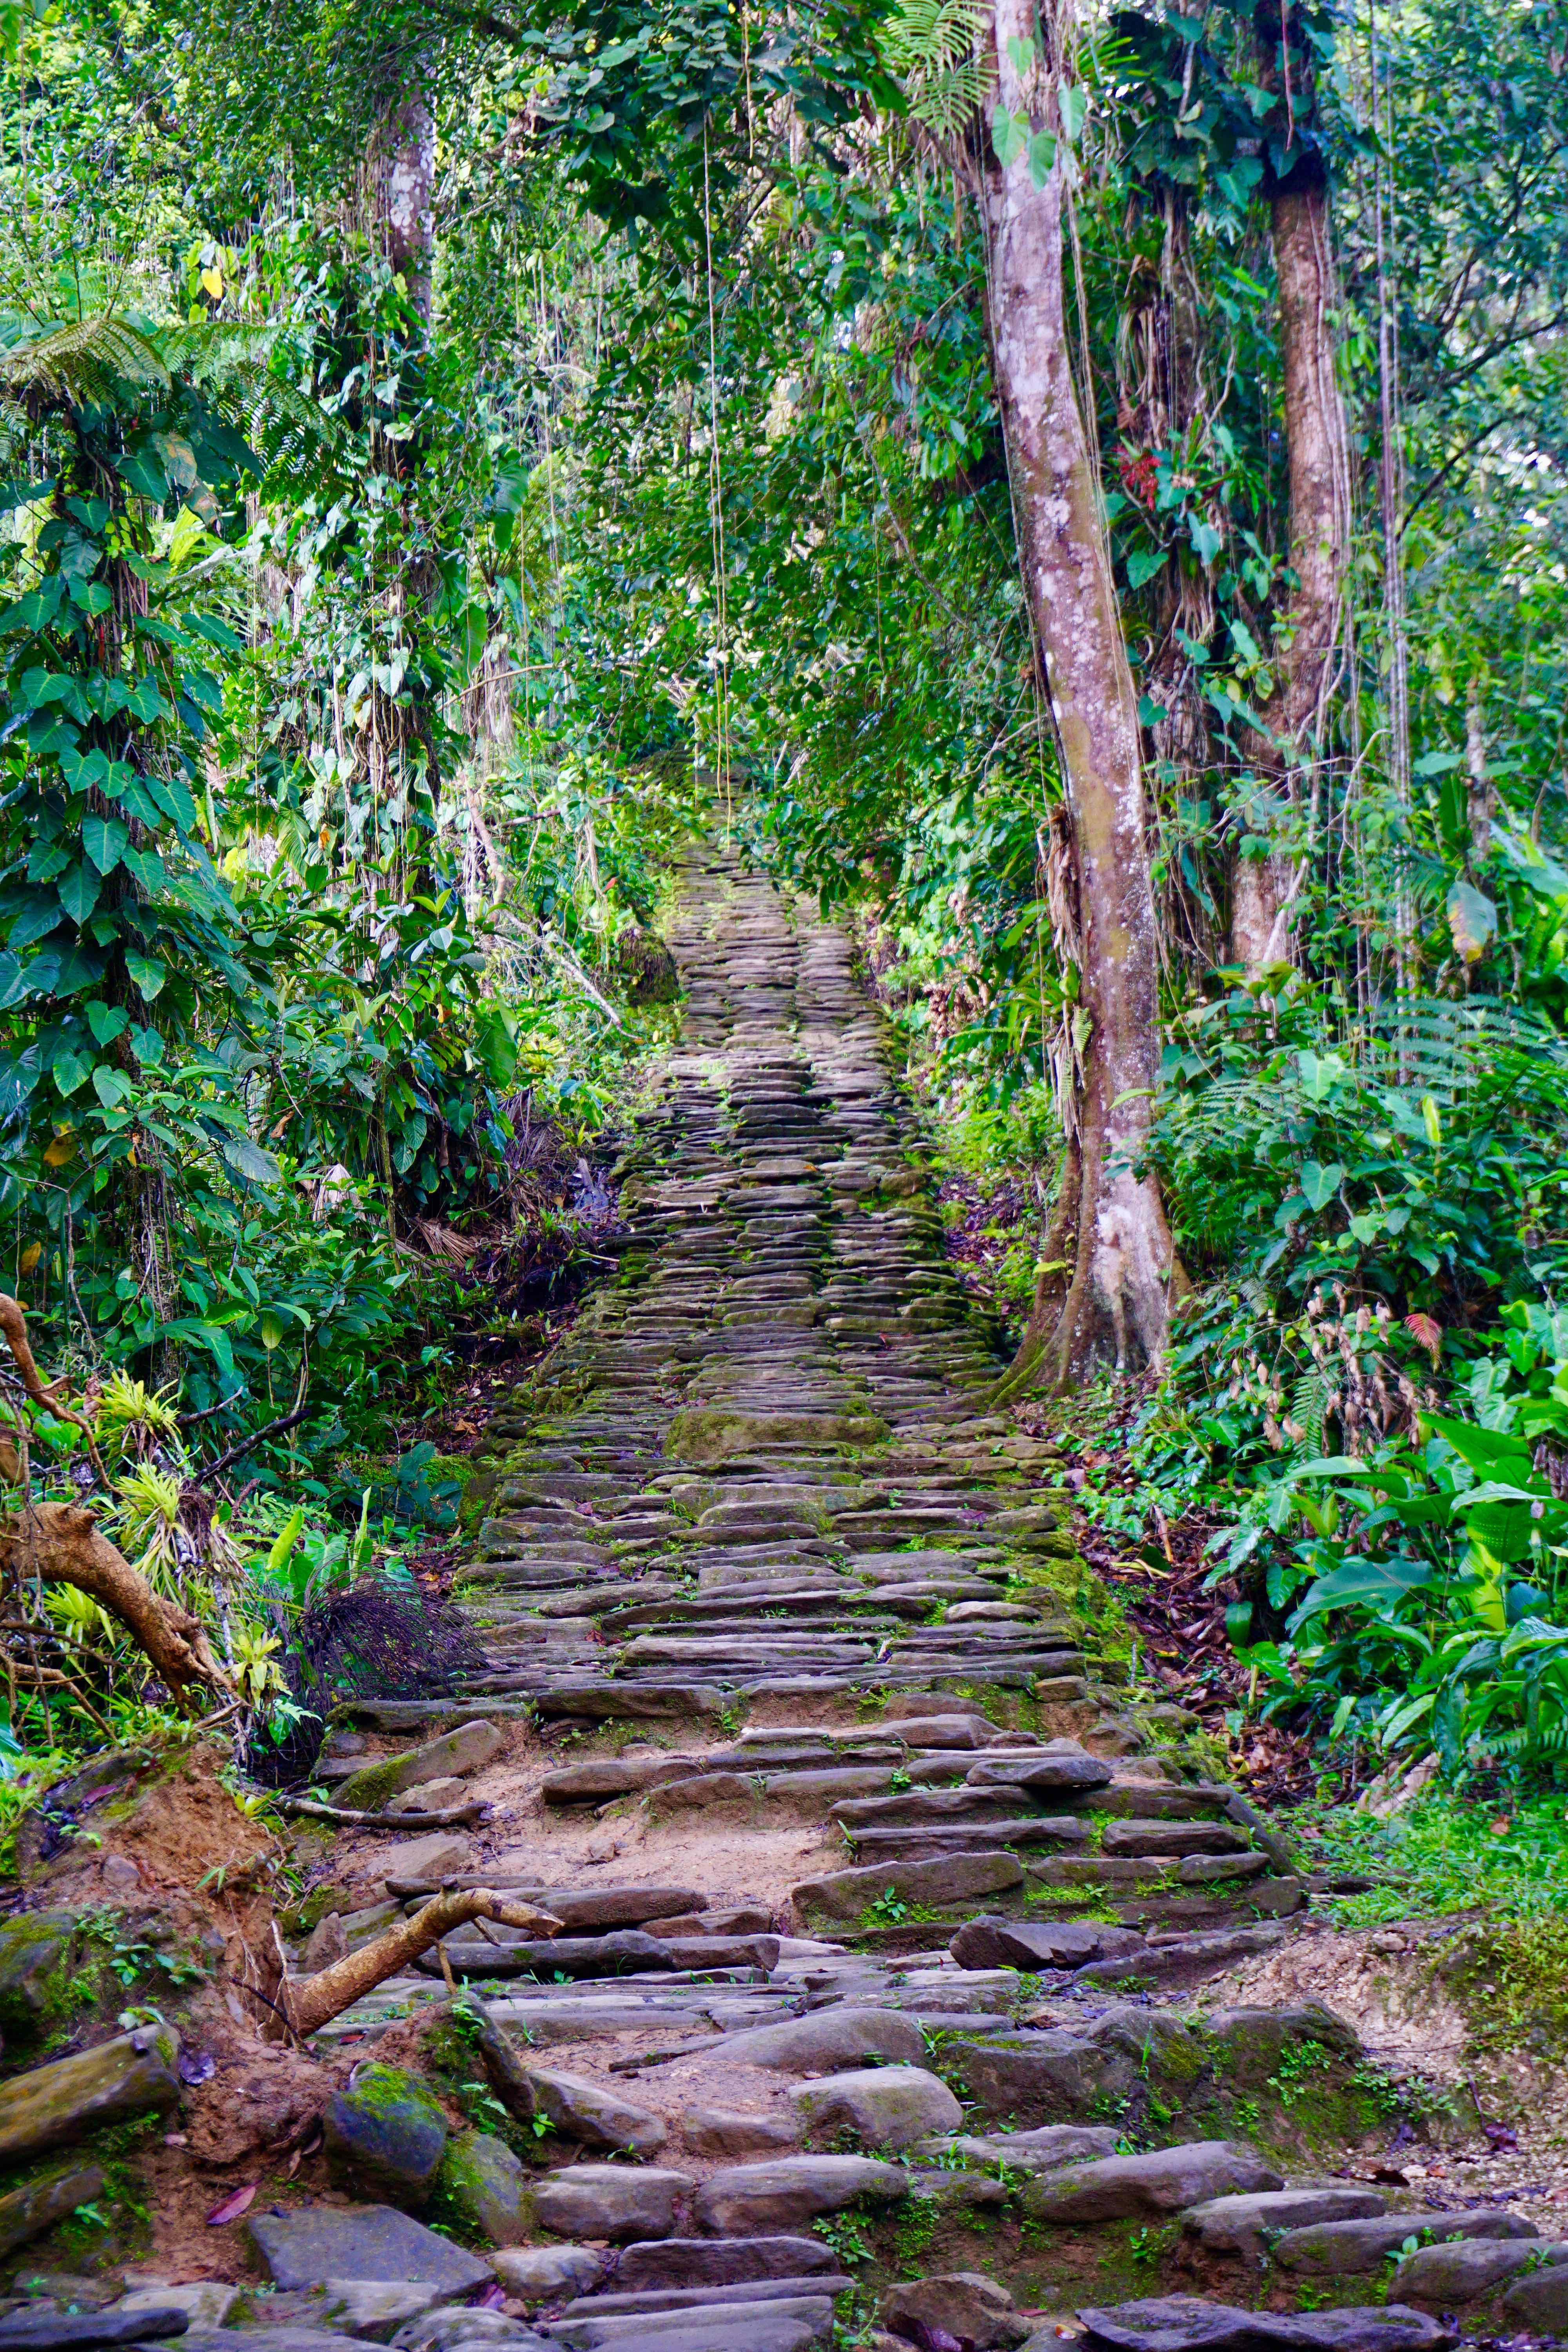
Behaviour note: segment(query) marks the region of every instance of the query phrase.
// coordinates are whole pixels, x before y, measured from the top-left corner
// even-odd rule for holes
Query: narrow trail
[[[451,2022],[444,1970],[470,1990],[469,2067],[541,2135],[530,2165],[482,2133],[468,2136],[466,2220],[491,2239],[505,2308],[426,2318],[395,2341],[443,2352],[463,2341],[688,2352],[797,2352],[880,2297],[868,2345],[1041,2345],[1078,2333],[1124,2347],[1255,2344],[1261,2305],[1282,2345],[1441,2344],[1458,2270],[1498,2294],[1542,2251],[1531,2222],[1372,2180],[1390,2135],[1448,2130],[1318,2001],[1226,2009],[1206,1991],[1222,1970],[1279,1950],[1308,1919],[1310,1887],[1284,1843],[1235,1790],[1207,1780],[1179,1709],[1131,1706],[1079,1607],[1083,1577],[1048,1447],[985,1406],[1000,1364],[946,1265],[886,1025],[856,981],[846,936],[728,854],[692,856],[671,941],[686,993],[682,1030],[624,1161],[619,1264],[567,1336],[489,1427],[488,1510],[460,1594],[485,1644],[485,1666],[445,1700],[364,1705],[320,1769],[344,1804],[490,1802],[481,1829],[353,1841],[362,1907],[331,1931],[353,1942],[445,1883],[524,1892],[563,1923],[548,1945],[510,1928],[467,1929],[315,2037],[316,2051],[406,2064]],[[280,2287],[429,2275],[429,2231],[340,2201],[254,2222],[251,2234]],[[397,2179],[363,2067],[328,2118],[339,2183]],[[1407,2254],[1383,2305],[1390,2259],[1434,2212],[1473,2244]]]

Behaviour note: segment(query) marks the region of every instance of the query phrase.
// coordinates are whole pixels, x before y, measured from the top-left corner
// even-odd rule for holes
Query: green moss
[[[1469,1931],[1444,1963],[1441,1974],[1465,2011],[1472,2049],[1482,2053],[1521,2048],[1542,2058],[1556,2058],[1568,2052],[1568,1916],[1553,1911],[1483,1923]]]

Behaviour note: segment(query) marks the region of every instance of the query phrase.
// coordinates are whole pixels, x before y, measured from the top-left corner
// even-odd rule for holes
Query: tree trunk
[[[1314,769],[1342,636],[1350,536],[1350,471],[1347,425],[1336,373],[1331,312],[1336,299],[1330,194],[1324,164],[1316,146],[1297,146],[1290,169],[1268,186],[1271,234],[1276,266],[1289,501],[1289,561],[1299,583],[1274,635],[1275,692],[1261,716],[1268,734],[1247,747],[1273,806],[1254,807],[1250,835],[1270,845],[1261,856],[1235,855],[1232,877],[1231,951],[1251,976],[1289,956],[1290,912],[1302,864],[1294,845],[1273,837],[1294,829],[1302,803],[1301,776]],[[1300,32],[1289,26],[1292,120],[1308,124],[1316,108]],[[1281,15],[1268,0],[1255,19],[1259,42],[1275,61],[1274,84],[1283,79],[1279,60]]]
[[[377,157],[378,198],[388,258],[394,269],[404,277],[411,302],[427,326],[432,310],[431,262],[434,236],[435,123],[431,107],[422,88],[416,87],[392,110],[382,131]]]
[[[1059,1276],[1043,1272],[1027,1332],[1005,1392],[1037,1364],[1056,1385],[1100,1363],[1131,1370],[1158,1360],[1165,1344],[1173,1248],[1156,1184],[1138,1170],[1148,1143],[1158,1062],[1156,943],[1135,691],[1126,654],[1090,448],[1077,396],[1064,314],[1061,216],[1064,144],[1038,186],[1026,152],[1003,169],[993,143],[984,152],[984,192],[990,253],[987,328],[1015,494],[1026,588],[1045,666],[1072,827],[1081,953],[1079,1004],[1089,1024],[1074,1107],[1077,1134],[1064,1175],[1077,1174],[1076,1199],[1058,1201],[1051,1233],[1064,1263]],[[1027,118],[1031,131],[1059,133],[1058,77],[1067,67],[1068,0],[1037,32],[1036,0],[996,0],[994,25],[1000,114]]]

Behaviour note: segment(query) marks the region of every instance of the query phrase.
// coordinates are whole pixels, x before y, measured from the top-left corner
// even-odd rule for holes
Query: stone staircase
[[[489,1429],[479,1480],[488,1506],[461,1593],[486,1647],[484,1669],[447,1699],[360,1708],[344,1772],[468,1723],[485,1755],[512,1740],[512,1776],[479,1838],[382,1843],[349,1942],[448,1884],[523,1891],[563,1922],[547,1944],[506,1928],[467,1929],[315,2037],[363,2061],[327,2119],[342,2180],[374,2180],[392,2203],[278,2216],[252,2231],[275,2290],[250,2313],[318,2343],[323,2326],[426,2352],[478,2345],[691,2352],[804,2352],[808,2346],[1041,2347],[1074,2336],[1126,2352],[1448,2344],[1447,2310],[1516,2294],[1568,2323],[1567,2256],[1517,2215],[1346,2177],[1347,2152],[1422,2114],[1329,2010],[1216,2008],[1203,1990],[1215,1971],[1281,1942],[1310,1919],[1310,1888],[1284,1840],[1226,1784],[1179,1710],[1138,1703],[1103,1647],[1051,1448],[987,1405],[1000,1363],[947,1265],[887,1026],[857,982],[845,935],[728,854],[702,852],[686,868],[673,945],[686,994],[683,1023],[618,1171],[624,1217],[614,1275]],[[465,2064],[535,2148],[479,2131],[446,2139],[445,2171],[398,2176],[377,2059],[452,2029],[447,1972],[464,1994]],[[458,2182],[472,2253],[403,2214],[437,2177]],[[233,2325],[192,2330],[195,2352],[235,2344]]]

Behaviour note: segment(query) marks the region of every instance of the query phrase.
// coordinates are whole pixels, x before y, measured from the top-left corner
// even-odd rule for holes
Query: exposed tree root
[[[371,1991],[388,1976],[395,1976],[454,1929],[476,1920],[489,1920],[549,1938],[563,1924],[553,1916],[485,1889],[440,1894],[412,1916],[312,1977],[286,1981],[279,2001],[295,2032],[303,2040]]]
[[[413,1811],[396,1813],[340,1808],[320,1801],[279,1795],[271,1800],[274,1809],[285,1814],[324,1821],[337,1826],[384,1829],[401,1832],[415,1828],[455,1827],[473,1823],[489,1810],[485,1800],[474,1800],[459,1806],[419,1811]]]

